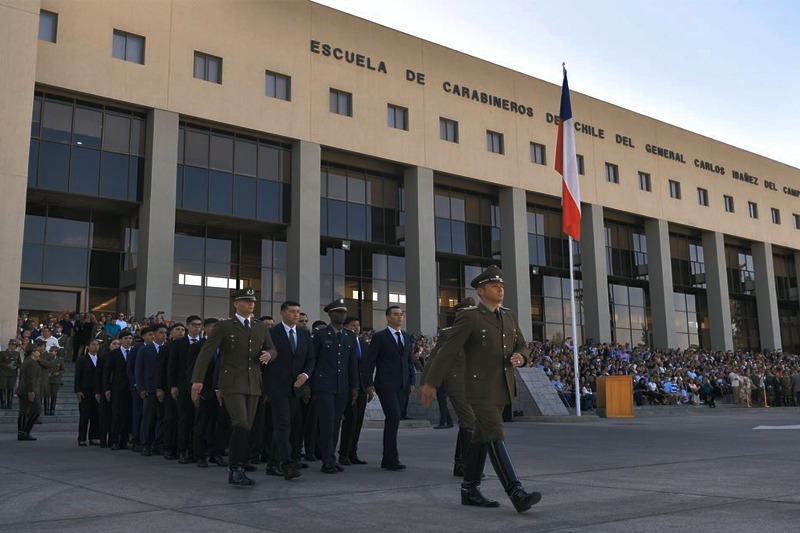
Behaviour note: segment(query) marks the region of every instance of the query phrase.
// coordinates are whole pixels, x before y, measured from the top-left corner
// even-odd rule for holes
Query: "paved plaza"
[[[46,423],[36,427],[37,442],[17,442],[14,433],[0,433],[0,532],[82,531],[135,532],[227,531],[322,532],[460,531],[591,532],[659,531],[724,532],[787,532],[800,530],[800,408],[749,409],[726,406],[717,409],[666,407],[638,410],[634,419],[599,419],[592,414],[551,420],[519,420],[507,425],[507,443],[525,487],[543,493],[542,501],[525,514],[516,514],[487,463],[483,494],[502,503],[496,510],[460,506],[458,480],[452,476],[451,457],[457,429],[436,430],[426,427],[403,427],[399,437],[401,459],[409,468],[399,473],[380,469],[381,429],[365,428],[359,452],[369,465],[347,467],[345,472],[334,475],[322,474],[316,461],[295,481],[265,476],[262,464],[254,475],[258,485],[248,489],[227,486],[227,469],[216,467],[205,469],[165,461],[161,456],[145,457],[126,451],[78,447],[73,428]]]

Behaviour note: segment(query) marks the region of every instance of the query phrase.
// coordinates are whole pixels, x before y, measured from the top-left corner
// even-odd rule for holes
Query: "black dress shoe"
[[[131,451],[135,453],[137,453],[141,452],[142,449],[141,444],[137,443],[133,443],[131,447]]]
[[[364,465],[368,464],[368,462],[360,459],[358,456],[350,456],[349,459],[350,463],[354,465]]]
[[[140,452],[142,456],[151,456],[153,455],[153,451],[148,447],[142,447],[141,452]]]
[[[99,446],[101,447],[99,448],[108,448],[108,444],[104,442],[101,442]]]
[[[197,466],[201,468],[208,468],[209,465],[205,456],[202,456],[197,459]]]
[[[451,422],[449,422],[446,424],[446,428],[451,428],[453,427],[453,423]]]
[[[167,451],[168,452],[164,452],[163,456],[165,460],[176,460],[177,458],[175,454],[171,452]]]
[[[348,466],[352,464],[348,457],[340,456],[339,457],[338,463],[341,465]]]
[[[233,485],[240,486],[251,486],[255,484],[254,480],[247,477],[242,467],[237,467],[229,469],[229,476],[228,483]]]
[[[289,462],[282,466],[284,473],[284,479],[288,481],[295,478],[299,477],[301,474],[294,464],[295,463]]]
[[[520,487],[512,491],[509,496],[517,512],[521,513],[526,511],[541,500],[542,495],[538,492],[531,492],[529,493],[525,491]]]
[[[269,462],[266,467],[265,474],[273,476],[281,477],[285,475],[285,473],[281,465],[273,462]]]
[[[113,443],[110,448],[112,451],[116,451],[120,450],[120,447],[118,443]]]
[[[221,456],[217,455],[215,456],[211,456],[208,460],[209,463],[213,463],[218,465],[219,466],[223,467],[228,465],[227,461]]]
[[[443,424],[440,423],[440,424],[436,426],[435,425],[433,429],[444,429],[448,427],[447,425]]]
[[[339,471],[333,463],[323,463],[321,470],[322,473],[331,474],[335,474],[339,472]]]
[[[461,493],[462,505],[490,508],[499,507],[499,502],[485,498],[480,492],[477,484],[470,483],[468,484],[462,484]]]
[[[79,446],[83,447],[87,446],[87,442],[85,441],[79,441],[78,444]]]
[[[333,465],[337,470],[338,472],[342,472],[345,470],[339,463],[334,461]]]
[[[405,470],[406,466],[398,462],[396,463],[388,463],[382,462],[381,467],[382,468],[389,470],[396,471]]]
[[[414,418],[407,416],[401,416],[400,420],[411,420]]]
[[[127,443],[125,442],[121,442],[119,443],[118,444],[118,449],[123,450],[128,448]]]
[[[309,465],[306,463],[298,461],[295,461],[295,466],[300,469],[305,469],[309,468]]]
[[[257,468],[255,465],[248,463],[244,463],[246,464],[242,467],[245,472],[253,472],[257,470]]]
[[[179,454],[178,458],[178,462],[181,464],[187,464],[190,462],[185,452],[183,452]]]
[[[305,460],[309,462],[313,462],[317,460],[317,458],[312,454],[306,454],[304,457]]]

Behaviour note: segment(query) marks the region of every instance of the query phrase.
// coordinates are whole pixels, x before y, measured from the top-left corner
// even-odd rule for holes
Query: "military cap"
[[[19,345],[18,341],[14,338],[11,339],[10,338],[7,344],[9,345],[13,345],[18,346]]]
[[[324,312],[329,313],[333,311],[347,311],[347,304],[345,299],[341,298],[336,300],[335,300],[324,307]]]
[[[37,339],[33,342],[36,344],[46,344],[47,341],[43,338],[41,337],[37,337]]]
[[[465,297],[457,303],[454,309],[456,312],[470,307],[475,307],[475,300],[471,297]]]
[[[256,301],[255,290],[253,287],[246,287],[246,288],[232,292],[232,300],[245,300]]]
[[[470,284],[473,288],[477,288],[484,283],[495,282],[503,283],[502,272],[500,268],[495,265],[490,265],[480,274],[473,279]]]

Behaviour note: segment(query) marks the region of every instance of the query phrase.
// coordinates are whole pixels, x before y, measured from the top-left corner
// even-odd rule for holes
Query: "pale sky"
[[[758,154],[800,168],[800,1],[794,0],[314,0],[319,3],[556,84],[561,84],[561,62],[567,62],[570,89]]]

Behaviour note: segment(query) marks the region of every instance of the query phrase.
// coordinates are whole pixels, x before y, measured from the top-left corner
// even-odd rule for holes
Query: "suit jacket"
[[[194,346],[190,341],[189,337],[185,336],[171,343],[171,347],[167,363],[167,388],[177,387],[180,391],[185,392],[189,391],[191,387],[191,366],[196,360],[197,351],[190,361],[190,351]]]
[[[366,359],[362,366],[362,380],[365,387],[374,386],[379,389],[406,390],[415,384],[415,369],[412,359],[412,349],[413,343],[411,338],[405,330],[401,332],[403,340],[403,350],[399,347],[396,337],[390,329],[386,328],[373,334]],[[373,381],[373,370],[375,375]]]
[[[75,372],[74,393],[82,392],[86,395],[87,393],[92,395],[96,392],[95,387],[96,384],[95,379],[96,368],[88,354],[82,354],[77,358],[75,365]],[[98,366],[101,357],[98,354]]]
[[[218,322],[207,339],[203,343],[196,361],[192,377],[192,383],[203,383],[206,371],[218,347],[220,351],[219,375],[217,386],[224,394],[233,393],[261,396],[261,364],[259,360],[262,349],[267,351],[273,356],[269,364],[273,364],[278,356],[273,344],[268,327],[263,322],[251,319],[250,329],[246,327],[235,317]]]
[[[315,363],[315,354],[312,348],[311,335],[309,331],[295,326],[297,349],[292,353],[290,341],[282,321],[270,328],[270,334],[279,358],[267,365],[261,365],[262,379],[262,392],[269,397],[276,397],[294,394],[294,382],[299,374],[304,373],[310,378],[313,374]]]
[[[26,357],[20,368],[19,379],[16,394],[20,396],[33,392],[38,396],[40,392],[41,369],[37,363],[30,357]]]
[[[136,353],[135,366],[135,380],[137,391],[142,392],[155,393],[157,388],[156,383],[156,379],[158,356],[155,343],[151,343],[141,347]],[[165,351],[163,344],[158,351]]]
[[[507,309],[500,307],[502,320],[498,320],[492,312],[481,302],[474,308],[464,310],[458,314],[452,327],[441,343],[436,358],[431,361],[424,383],[434,386],[439,386],[447,375],[453,361],[460,350],[464,349],[465,361],[464,388],[467,399],[471,403],[502,405],[509,404],[515,395],[515,376],[514,369],[510,362],[510,356],[516,352],[528,356],[524,337],[513,314]]]
[[[446,389],[448,394],[464,393],[464,354],[463,350],[459,350],[451,360],[450,366],[445,377]],[[442,329],[439,333],[437,342],[425,362],[421,377],[421,382],[425,383],[428,375],[430,371],[431,365],[437,356],[445,340],[451,333],[452,327]]]
[[[138,392],[138,388],[136,386],[136,375],[135,373],[137,354],[145,345],[141,343],[131,347],[131,350],[128,355],[128,359],[126,365],[126,374],[127,374],[131,392]]]
[[[337,334],[331,325],[323,329],[315,331],[312,335],[312,348],[316,359],[311,384],[311,391],[331,393],[345,393],[359,387],[358,365],[355,346],[357,342],[357,336],[351,331],[346,329],[342,330],[341,342],[337,341]]]
[[[169,391],[168,380],[168,361],[176,341],[168,340],[159,350],[156,359],[156,363],[155,386],[156,390]]]
[[[112,391],[112,393],[122,393],[130,391],[130,384],[127,372],[127,362],[123,355],[122,346],[110,352],[106,357],[107,358],[103,373],[103,391]],[[128,357],[130,360],[130,354],[131,350],[129,349]]]

